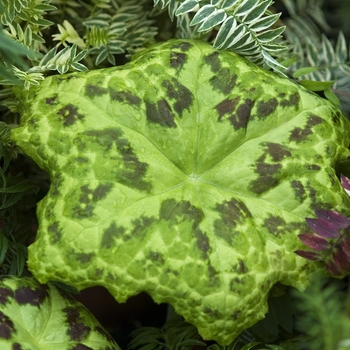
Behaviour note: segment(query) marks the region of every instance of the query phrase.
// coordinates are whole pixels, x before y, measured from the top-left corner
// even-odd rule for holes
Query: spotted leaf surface
[[[178,40],[159,44],[145,51],[125,66],[48,78],[37,88],[17,92],[22,109],[21,126],[13,130],[12,139],[50,175],[52,184],[49,193],[38,205],[39,230],[36,242],[29,247],[29,268],[42,283],[50,279],[63,281],[80,289],[95,285],[104,285],[120,303],[142,291],[148,292],[156,302],[171,303],[177,312],[196,325],[204,338],[228,344],[243,330],[262,318],[267,311],[267,295],[276,281],[302,289],[307,286],[311,275],[322,267],[293,254],[303,246],[297,235],[308,231],[304,217],[312,217],[315,209],[335,209],[347,215],[349,200],[335,174],[334,168],[337,161],[348,157],[349,129],[348,121],[331,104],[286,79],[261,69],[232,53],[214,50],[210,45],[197,41]]]
[[[121,350],[110,336],[100,325],[93,315],[82,305],[73,298],[57,288],[51,282],[43,286],[31,277],[1,277],[0,282],[0,350],[40,350],[44,349],[57,350]]]

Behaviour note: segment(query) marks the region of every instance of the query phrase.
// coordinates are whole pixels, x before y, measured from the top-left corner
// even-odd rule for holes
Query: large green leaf
[[[0,277],[0,350],[117,350],[121,350],[108,333],[100,325],[93,315],[82,305],[69,295],[57,288],[51,283],[43,286],[31,277],[19,277]]]
[[[29,268],[40,281],[61,280],[80,289],[95,285],[104,285],[119,302],[142,291],[148,292],[156,302],[168,302],[191,323],[195,324],[204,338],[228,344],[243,330],[262,318],[267,310],[267,297],[270,289],[277,281],[301,289],[306,287],[312,274],[323,269],[320,265],[297,256],[292,252],[303,247],[296,235],[306,232],[305,217],[311,217],[315,208],[332,208],[349,214],[349,200],[335,174],[334,163],[349,156],[349,123],[333,105],[294,83],[262,69],[229,52],[220,52],[204,42],[180,40],[159,44],[145,51],[125,66],[48,78],[37,88],[18,92],[22,111],[21,126],[13,130],[12,139],[50,175],[52,183],[49,193],[38,205],[39,230],[36,242],[29,247]]]

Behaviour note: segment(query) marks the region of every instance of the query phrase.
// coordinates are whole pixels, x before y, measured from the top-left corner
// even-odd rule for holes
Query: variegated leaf
[[[338,35],[338,37],[336,45],[335,54],[337,62],[346,62],[346,61],[348,57],[347,46],[346,42],[345,37],[342,31],[340,31]]]
[[[177,9],[175,15],[177,16],[190,12],[194,11],[199,9],[198,0],[185,0]]]
[[[233,36],[237,36],[242,37],[243,35],[246,31],[246,29],[243,24],[238,25],[238,24],[235,18],[231,16],[229,16],[222,24],[217,34],[213,45],[215,49],[216,48],[224,49],[228,47],[229,47],[229,45],[228,41],[231,41],[231,37]]]
[[[216,10],[215,6],[208,4],[209,5],[204,5],[204,6],[200,8],[200,10],[196,13],[191,22],[190,25],[193,26],[197,24],[201,23],[207,19],[209,17],[216,13],[217,9]]]
[[[235,5],[240,1],[238,0],[224,0],[221,6],[222,9],[229,9]]]
[[[53,350],[90,350],[121,350],[110,336],[108,332],[104,330],[92,314],[82,305],[72,297],[50,283],[42,285],[30,277],[20,277],[0,277],[0,346],[1,350],[27,349],[32,350],[48,349]]]
[[[202,32],[207,31],[213,28],[221,23],[225,20],[227,16],[224,10],[220,9],[221,10],[217,10],[210,15],[203,21],[198,29],[198,32]]]
[[[246,15],[250,13],[254,7],[256,7],[259,1],[260,0],[242,0],[235,10],[234,13],[235,16],[242,16]]]
[[[259,20],[253,22],[249,27],[249,28],[255,32],[259,32],[265,30],[270,27],[279,19],[280,15],[281,14],[273,14],[268,16],[260,18]]]
[[[260,0],[255,0],[251,5],[251,7],[250,12],[246,13],[244,17],[244,22],[249,24],[254,21],[255,21],[261,17],[265,12],[272,2],[271,0],[266,0],[261,2]]]
[[[190,322],[197,326],[204,339],[213,339],[227,345],[242,331],[263,317],[267,310],[267,299],[270,288],[277,282],[303,289],[308,285],[311,276],[322,268],[322,264],[299,257],[293,252],[304,247],[297,234],[309,232],[304,217],[313,217],[315,209],[333,209],[349,215],[349,198],[342,188],[334,170],[336,162],[349,156],[349,123],[332,104],[288,80],[260,68],[231,52],[221,52],[200,41],[178,40],[159,44],[145,51],[125,66],[47,78],[40,87],[17,91],[22,113],[20,126],[12,131],[12,139],[50,175],[52,184],[49,193],[38,205],[39,229],[36,242],[29,247],[29,268],[40,281],[61,280],[80,289],[95,285],[104,285],[119,302],[144,290],[156,301],[169,303]]]

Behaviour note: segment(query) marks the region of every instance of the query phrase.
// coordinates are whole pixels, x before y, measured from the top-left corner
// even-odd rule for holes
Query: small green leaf
[[[54,57],[55,57],[57,50],[58,46],[54,47],[46,53],[44,57],[43,56],[39,64],[40,66],[44,66],[48,64],[53,58]]]
[[[302,76],[316,71],[320,69],[319,67],[303,67],[301,68],[296,70],[293,74],[293,78],[296,79]]]
[[[294,322],[294,316],[295,312],[293,302],[288,294],[283,294],[285,295],[270,298],[269,308],[269,312],[271,312],[281,327],[291,334],[292,334],[294,330],[293,326]]]
[[[18,278],[19,277],[22,275],[24,268],[26,262],[28,258],[28,253],[27,248],[25,245],[18,243],[16,243],[15,246],[16,252],[15,257],[16,255],[16,271],[15,276],[16,274]]]
[[[263,350],[267,349],[265,350],[286,350],[286,348],[284,347],[282,347],[278,345],[267,344],[265,349],[263,349]]]
[[[179,4],[178,1],[172,0],[171,0],[168,5],[168,13],[171,20],[172,21],[173,21],[175,17],[175,13],[177,9]]]
[[[75,287],[68,285],[64,283],[62,283],[58,281],[49,281],[58,288],[66,292],[67,293],[76,295],[80,293]]]
[[[72,61],[73,61],[76,55],[77,46],[78,45],[74,44],[69,48],[68,52],[69,50],[69,60]]]
[[[190,350],[191,349],[195,346],[204,346],[207,344],[202,341],[194,339],[187,339],[178,343],[178,346],[182,346],[180,347],[188,346]]]
[[[207,350],[221,350],[224,348],[222,347],[221,347],[217,344],[214,344],[210,345],[208,348],[207,346]],[[234,348],[235,347],[231,348],[234,349]]]
[[[88,69],[85,65],[78,63],[74,63],[76,62],[70,64],[70,65],[74,70],[82,72],[83,71],[87,71]]]
[[[323,58],[326,64],[329,65],[333,64],[335,61],[335,55],[334,50],[332,45],[326,36],[323,33],[322,38],[322,44],[323,54]]]
[[[247,344],[240,349],[242,350],[249,350],[258,345],[262,343],[260,342],[252,342],[248,344]]]
[[[44,11],[50,11],[58,9],[56,8],[58,7],[48,4],[40,3],[42,4],[36,4],[35,6],[35,10]]]
[[[7,252],[9,245],[8,247],[8,242],[6,238],[2,233],[0,230],[0,268],[3,263],[6,256]]]
[[[327,88],[323,91],[326,98],[335,105],[338,106],[342,105],[341,104],[338,97],[336,95],[330,88]]]
[[[23,41],[25,46],[29,47],[31,44],[33,39],[32,36],[32,32],[30,26],[27,26],[25,32],[24,31],[24,36]]]
[[[348,75],[350,75],[350,66],[346,64],[341,64],[340,66],[339,64],[339,69],[344,73]]]
[[[116,64],[115,58],[113,54],[110,52],[108,52],[108,54],[107,58],[109,62],[112,66],[115,66]]]
[[[52,22],[52,21],[41,18],[36,18],[32,17],[30,20],[30,22],[36,25],[46,27],[50,26],[54,24],[54,22]]]
[[[78,54],[78,55],[74,57],[74,62],[76,62],[76,63],[83,59],[86,55],[88,51],[89,50],[83,50],[79,53]]]
[[[108,22],[110,19],[110,17],[109,14],[107,18],[94,18],[88,19],[84,21],[83,22],[84,25],[88,27],[108,27]]]
[[[107,49],[105,48],[103,48],[96,58],[95,65],[96,63],[96,67],[97,66],[105,60],[108,56],[108,54],[109,54]]]
[[[37,186],[33,184],[30,180],[25,179],[25,180],[18,182],[17,181],[14,185],[0,188],[0,193],[15,193],[24,192],[28,191],[32,189],[37,189]]]
[[[122,41],[116,41],[118,42],[113,42],[109,44],[108,43],[108,48],[111,53],[116,54],[120,54],[125,52],[123,48],[121,46],[125,43]]]
[[[335,55],[338,61],[339,62],[343,62],[345,63],[348,57],[347,46],[346,42],[345,37],[342,31],[340,31],[338,37],[337,43],[336,46]]]
[[[15,204],[22,198],[23,194],[21,193],[16,193],[6,197],[6,202],[0,203],[0,210],[2,210],[6,208],[8,208],[14,205]]]
[[[69,65],[67,64],[63,64],[61,65],[60,65],[56,67],[57,71],[61,74],[63,74],[67,72],[68,72],[69,68]]]
[[[262,51],[262,55],[264,58],[266,64],[272,68],[273,68],[281,73],[282,73],[281,70],[283,71],[287,68],[284,66],[270,55],[268,52],[264,51]]]
[[[307,38],[307,43],[306,48],[307,58],[310,64],[310,66],[319,66],[320,64],[320,60],[319,56],[318,51],[315,44],[308,39]]]
[[[335,81],[324,81],[326,82],[321,81],[305,80],[301,80],[299,83],[307,89],[311,91],[321,91],[325,90],[329,88],[333,85]]]

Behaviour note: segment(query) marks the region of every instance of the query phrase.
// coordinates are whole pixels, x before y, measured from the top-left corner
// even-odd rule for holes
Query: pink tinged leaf
[[[338,266],[332,261],[329,261],[326,265],[326,267],[327,271],[336,276],[338,276],[342,275],[342,273]]]
[[[302,234],[298,235],[299,239],[305,244],[309,247],[315,250],[326,250],[331,248],[331,244],[326,240],[320,237],[310,233],[304,233],[306,234]]]
[[[310,251],[302,250],[297,250],[293,252],[300,256],[306,259],[311,260],[322,260],[322,258],[318,253]]]
[[[340,229],[342,228],[346,228],[350,225],[350,221],[343,215],[335,211],[331,210],[316,210],[315,212],[318,218],[321,219],[325,220],[333,224]]]
[[[336,264],[340,269],[341,270],[345,272],[350,272],[350,260],[346,253],[345,252],[341,250],[337,250],[337,251],[333,253],[333,257],[334,261]]]
[[[342,175],[341,175],[341,182],[342,186],[348,195],[350,196],[350,181],[346,176]]]
[[[322,237],[329,238],[335,238],[339,236],[340,235],[338,227],[332,223],[320,218],[320,219],[307,218],[306,221],[309,227],[318,235]]]

